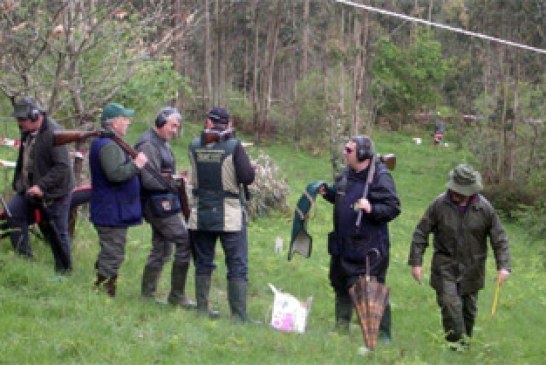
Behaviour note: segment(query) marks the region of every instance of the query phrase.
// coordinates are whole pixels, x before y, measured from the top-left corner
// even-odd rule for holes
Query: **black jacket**
[[[36,136],[36,140],[30,156],[34,163],[29,169],[30,181],[30,186],[37,185],[43,190],[45,199],[56,199],[67,195],[71,192],[75,185],[75,181],[73,172],[69,157],[67,146],[63,145],[59,146],[54,146],[54,137],[53,132],[62,128],[44,113],[44,120]],[[21,181],[22,177],[22,158],[25,147],[24,143],[27,137],[28,133],[21,133],[21,143],[12,186],[15,191],[22,194],[25,192]]]
[[[354,208],[355,203],[362,197],[368,173],[369,168],[357,173],[351,169],[346,169],[336,181],[334,185],[329,188],[324,198],[334,204],[334,231],[329,236],[329,253],[361,268],[365,267],[366,255],[375,249],[379,255],[370,255],[370,262],[373,276],[375,271],[383,272],[388,264],[390,243],[388,228],[388,223],[400,214],[400,204],[393,179],[384,164],[378,162],[375,167],[375,173],[369,188],[367,197],[373,207],[370,213],[362,212],[361,225],[357,227],[356,224],[359,210]]]

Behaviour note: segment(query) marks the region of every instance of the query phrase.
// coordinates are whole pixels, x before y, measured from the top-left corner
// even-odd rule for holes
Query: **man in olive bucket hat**
[[[471,165],[461,164],[450,171],[446,192],[437,197],[428,208],[414,231],[408,260],[413,278],[421,284],[423,255],[428,245],[428,237],[431,232],[434,236],[433,244],[434,250],[432,261],[430,283],[436,292],[437,302],[441,310],[442,323],[449,346],[455,350],[467,348],[468,344],[464,336],[471,337],[476,316],[478,291],[484,287],[485,267],[487,251],[487,237],[489,236],[496,262],[498,283],[502,284],[510,274],[510,259],[508,238],[495,210],[489,201],[479,193],[482,189],[481,176]]]

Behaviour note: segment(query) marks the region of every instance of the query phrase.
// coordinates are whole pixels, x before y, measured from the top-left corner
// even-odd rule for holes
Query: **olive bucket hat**
[[[483,189],[480,173],[471,166],[466,164],[460,164],[449,172],[449,177],[448,181],[446,185],[448,189],[455,192],[465,196],[471,196],[479,192]]]

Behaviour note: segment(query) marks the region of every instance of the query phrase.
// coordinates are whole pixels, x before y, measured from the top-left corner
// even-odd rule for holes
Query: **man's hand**
[[[33,197],[38,198],[42,198],[44,194],[43,193],[42,189],[37,185],[34,185],[27,190],[26,194]]]
[[[321,184],[323,185],[320,185],[317,191],[321,196],[324,196],[327,192],[327,185],[325,184]]]
[[[413,266],[411,269],[411,273],[414,279],[420,284],[422,283],[422,267],[420,266]]]
[[[507,280],[511,272],[506,269],[499,269],[497,275],[497,280],[500,284],[501,285]]]
[[[365,212],[369,214],[371,212],[372,208],[371,204],[368,199],[364,198],[362,198],[357,201],[357,208],[360,209],[364,210]]]
[[[144,153],[142,152],[140,152],[133,160],[134,164],[138,167],[137,168],[141,169],[145,166],[148,161],[148,159]]]

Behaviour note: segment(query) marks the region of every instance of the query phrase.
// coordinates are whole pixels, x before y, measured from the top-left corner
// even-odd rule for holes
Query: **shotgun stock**
[[[110,138],[124,151],[133,159],[140,153],[132,147],[116,134],[112,131],[107,130],[87,131],[79,131],[54,131],[54,144],[59,145],[79,141],[86,138],[93,137],[99,137]],[[178,188],[174,188],[170,183],[168,179],[150,165],[147,164],[143,167],[162,185],[165,190],[178,194],[180,201],[184,217],[187,221],[190,212],[188,203],[188,199],[184,179],[180,179]]]
[[[392,154],[380,155],[379,156],[380,161],[386,165],[389,170],[394,170],[396,166],[396,157],[395,155],[391,153]]]
[[[202,144],[206,145],[215,142],[219,142],[224,141],[235,136],[235,132],[234,130],[230,128],[223,131],[208,129],[204,130],[201,135],[202,143]]]

